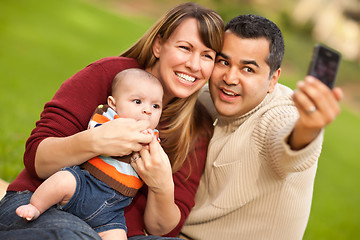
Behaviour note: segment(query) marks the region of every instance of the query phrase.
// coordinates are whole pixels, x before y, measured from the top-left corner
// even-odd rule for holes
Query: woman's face
[[[214,66],[214,62],[216,55],[215,51],[205,46],[201,40],[198,29],[197,20],[193,18],[188,18],[181,23],[170,36],[167,40],[163,40],[159,37],[155,40],[153,47],[153,51],[158,60],[152,69],[148,69],[152,74],[159,78],[163,85],[164,89],[164,98],[163,100],[164,106],[172,99],[176,97],[180,98],[184,98],[188,97],[201,88],[207,81],[210,77]]]

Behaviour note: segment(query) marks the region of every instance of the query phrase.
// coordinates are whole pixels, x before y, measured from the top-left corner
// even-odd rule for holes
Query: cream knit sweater
[[[309,216],[312,197],[314,180],[323,139],[323,131],[311,144],[299,151],[292,151],[287,144],[287,139],[298,117],[298,113],[291,99],[292,90],[278,83],[274,92],[266,96],[262,103],[250,112],[236,119],[227,119],[217,116],[215,129],[209,147],[205,171],[203,175],[196,195],[195,204],[182,230],[182,237],[193,239],[216,239],[226,240],[241,239],[250,240],[271,239],[282,240],[301,239],[304,233]],[[213,107],[208,90],[204,90],[200,98],[205,101],[209,109]]]

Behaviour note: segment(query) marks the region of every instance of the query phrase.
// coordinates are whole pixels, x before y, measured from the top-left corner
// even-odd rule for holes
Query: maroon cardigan
[[[94,109],[101,103],[106,102],[107,96],[111,94],[111,87],[112,81],[117,73],[125,69],[132,68],[140,68],[139,64],[133,59],[118,57],[107,57],[91,64],[71,77],[63,83],[52,99],[46,103],[40,118],[27,141],[24,157],[25,168],[9,186],[7,191],[22,191],[27,190],[34,191],[44,181],[36,175],[34,160],[38,145],[44,139],[48,137],[66,137],[87,129],[88,122],[92,115]],[[175,186],[175,201],[181,212],[181,219],[178,225],[166,236],[175,236],[179,233],[182,226],[191,209],[194,205],[194,199],[195,195],[205,163],[207,147],[209,139],[204,138],[198,142],[195,151],[196,161],[190,157],[181,169],[173,175]],[[140,190],[132,203],[126,210],[125,214],[127,222],[129,236],[144,234],[144,230],[145,226],[143,217],[146,204],[147,191],[146,186]],[[188,178],[189,167],[189,163],[191,163],[192,174]]]

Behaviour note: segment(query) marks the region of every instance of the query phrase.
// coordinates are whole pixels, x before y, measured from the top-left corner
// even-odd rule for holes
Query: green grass
[[[84,1],[74,0],[49,0],[45,1],[29,0],[1,0],[0,5],[0,104],[5,110],[0,119],[0,177],[10,182],[23,169],[22,159],[25,142],[39,117],[44,105],[53,95],[63,81],[90,63],[103,57],[118,55],[127,48],[141,36],[155,20],[141,17],[122,17],[110,12],[91,5]]]
[[[24,151],[25,142],[39,117],[45,103],[52,97],[63,81],[90,63],[103,57],[118,55],[142,35],[155,20],[142,17],[122,16],[80,0],[49,0],[45,1],[29,0],[0,0],[0,103],[3,108],[3,113],[0,119],[0,178],[11,182],[23,168],[22,158]],[[326,128],[325,140],[316,178],[312,208],[309,222],[304,239],[355,239],[360,225],[360,185],[360,181],[357,175],[360,170],[360,138],[359,115],[355,115],[351,110],[343,107],[343,111],[333,124]],[[296,81],[303,78],[310,60],[313,42],[307,35],[285,28],[284,35],[287,46],[281,80],[284,84],[294,87]],[[344,61],[341,66],[338,79],[340,84],[356,80],[360,74],[359,65]],[[240,12],[235,7],[231,12],[227,13],[227,18]],[[220,11],[226,14],[226,10],[224,6]]]
[[[326,128],[325,137],[322,153],[319,162],[315,184],[312,208],[309,222],[304,239],[328,240],[332,239],[336,240],[343,239],[357,239],[360,222],[360,196],[359,192],[360,186],[359,176],[360,164],[359,158],[360,154],[360,143],[359,139],[360,129],[359,124],[360,118],[354,115],[346,109],[344,109],[334,123],[330,125]]]

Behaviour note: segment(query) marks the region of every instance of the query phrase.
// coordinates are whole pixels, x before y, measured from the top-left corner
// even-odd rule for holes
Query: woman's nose
[[[200,70],[200,56],[197,54],[194,53],[190,55],[189,58],[186,63],[186,67],[190,68],[193,72],[196,72]]]

